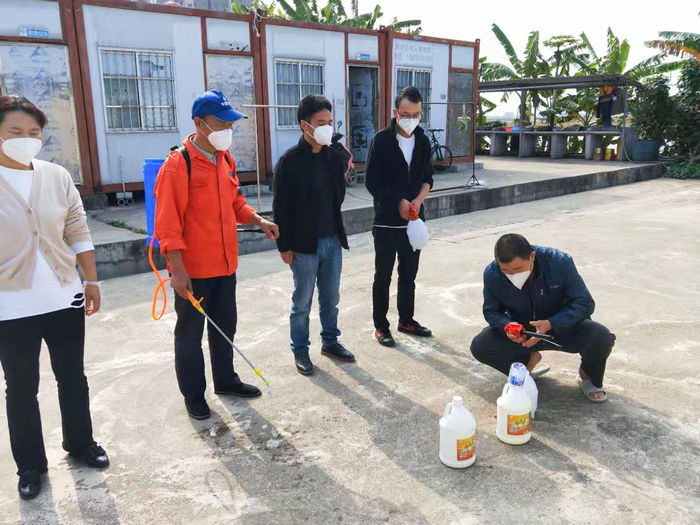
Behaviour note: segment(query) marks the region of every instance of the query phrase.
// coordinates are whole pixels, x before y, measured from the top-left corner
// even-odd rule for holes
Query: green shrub
[[[671,166],[665,176],[669,178],[684,179],[700,180],[700,163],[694,162],[685,162],[687,163],[675,164]]]

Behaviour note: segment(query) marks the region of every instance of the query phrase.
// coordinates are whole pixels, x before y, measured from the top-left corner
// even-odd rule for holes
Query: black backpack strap
[[[189,153],[187,149],[184,145],[180,146],[177,145],[170,148],[170,151],[179,151],[185,161],[187,167],[188,181],[191,179],[191,159]]]

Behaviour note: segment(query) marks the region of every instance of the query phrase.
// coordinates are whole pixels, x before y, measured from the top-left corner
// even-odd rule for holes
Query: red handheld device
[[[523,325],[519,324],[508,324],[505,328],[505,332],[515,337],[521,337],[525,335],[527,336],[534,337],[541,339],[551,344],[560,347],[562,346],[558,344],[553,341],[554,337],[553,335],[527,331]]]

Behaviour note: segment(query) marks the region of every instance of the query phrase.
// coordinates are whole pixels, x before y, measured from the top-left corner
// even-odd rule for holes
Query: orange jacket
[[[159,171],[154,190],[156,201],[154,228],[162,252],[181,250],[185,268],[191,278],[207,278],[232,275],[238,268],[237,223],[248,224],[256,211],[246,203],[244,196],[239,191],[240,184],[236,174],[235,163],[228,152],[218,152],[217,167],[192,145],[189,137],[183,142],[191,158],[191,176],[188,181],[186,162],[179,151],[172,151]]]

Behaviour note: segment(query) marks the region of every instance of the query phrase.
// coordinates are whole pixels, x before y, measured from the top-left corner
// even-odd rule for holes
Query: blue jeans
[[[342,249],[338,236],[319,239],[318,246],[316,254],[301,254],[295,252],[291,266],[294,282],[293,302],[290,320],[291,349],[297,356],[308,352],[310,343],[309,338],[309,319],[314,291],[317,282],[318,287],[320,318],[322,329],[321,336],[324,347],[336,344],[341,333],[337,326],[338,312],[340,279],[342,267]]]

